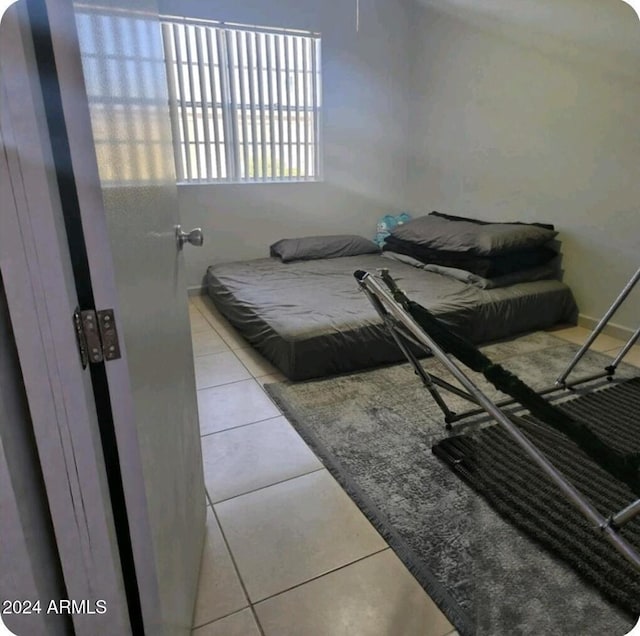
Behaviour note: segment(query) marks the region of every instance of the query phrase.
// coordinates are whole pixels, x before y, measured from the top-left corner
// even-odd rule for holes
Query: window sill
[[[250,181],[231,181],[203,180],[177,181],[177,186],[209,186],[213,185],[218,186],[223,186],[227,185],[232,186],[236,186],[240,185],[245,186],[257,186],[288,185],[297,185],[320,184],[325,182],[325,180],[321,178],[320,179],[298,180],[290,180],[284,179],[280,180]]]

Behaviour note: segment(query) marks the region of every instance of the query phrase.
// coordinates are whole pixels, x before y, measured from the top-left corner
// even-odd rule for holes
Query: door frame
[[[2,600],[64,598],[65,590],[57,547],[53,535],[48,504],[24,389],[24,385],[9,316],[6,295],[0,269],[0,510],[0,587]],[[16,633],[30,633],[36,636],[63,636],[69,633],[72,625],[70,616],[19,613],[0,617],[0,633],[4,634],[2,621],[8,622]],[[7,214],[15,215],[15,205],[10,180],[6,155],[3,149],[0,153],[0,198]],[[3,147],[1,129],[0,147]]]

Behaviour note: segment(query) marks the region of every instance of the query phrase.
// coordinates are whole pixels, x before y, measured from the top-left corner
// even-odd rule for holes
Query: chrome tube
[[[613,373],[617,367],[622,360],[627,354],[632,347],[637,341],[640,336],[640,326],[634,333],[621,350],[616,357],[612,363],[607,369],[610,369]]]
[[[637,516],[640,512],[640,498],[616,514],[612,516],[611,521],[612,524],[617,527],[621,527],[630,521]]]
[[[640,267],[625,286],[619,295],[598,323],[587,340],[578,351],[565,370],[556,380],[556,384],[563,386],[568,376],[576,365],[591,346],[597,337],[608,323],[611,318],[635,286],[640,278]]]
[[[405,356],[412,365],[415,372],[420,378],[434,400],[442,411],[445,417],[445,422],[448,424],[455,416],[435,387],[431,377],[405,343],[396,329],[393,319],[382,303],[370,290],[363,286],[362,288],[365,293],[388,329],[394,340]]]

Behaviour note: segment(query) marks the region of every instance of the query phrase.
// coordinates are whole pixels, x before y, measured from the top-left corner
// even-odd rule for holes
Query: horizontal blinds
[[[317,180],[320,176],[320,37],[316,34],[306,34],[254,28],[231,28],[225,25],[165,19],[162,26],[177,169],[181,181],[240,181]]]

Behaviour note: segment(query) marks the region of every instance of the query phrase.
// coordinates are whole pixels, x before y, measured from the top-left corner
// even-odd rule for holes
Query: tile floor
[[[209,499],[206,542],[192,636],[454,636],[457,632],[275,406],[262,387],[284,377],[250,347],[220,315],[205,296],[189,299],[206,485]],[[554,331],[555,335],[580,344],[590,332],[578,326]],[[614,355],[624,343],[608,336],[600,336],[594,348]],[[640,348],[636,347],[626,360],[640,366]]]

